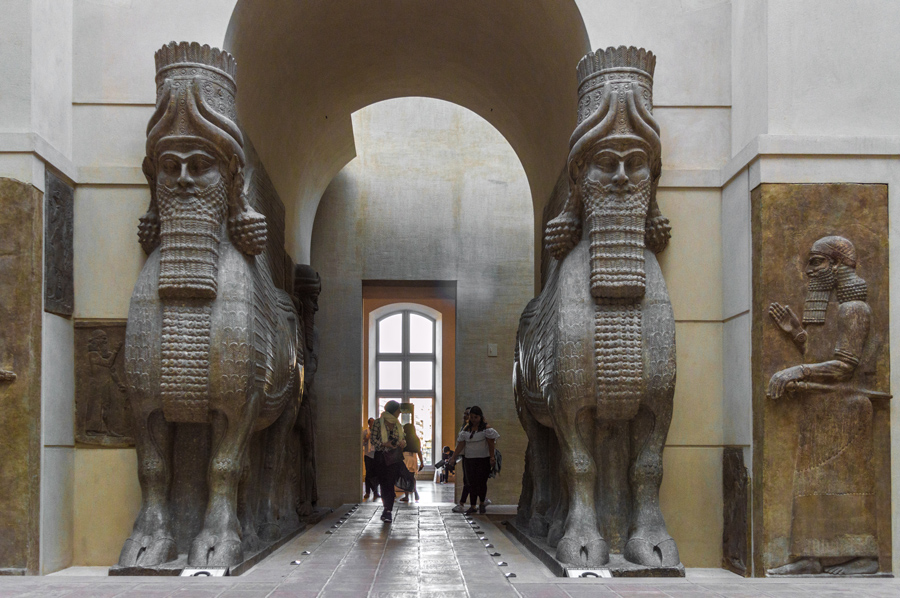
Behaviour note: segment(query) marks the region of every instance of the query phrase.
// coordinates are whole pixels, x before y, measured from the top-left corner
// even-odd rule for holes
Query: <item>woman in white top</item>
[[[499,433],[493,428],[488,427],[481,409],[477,406],[473,406],[469,411],[469,416],[467,424],[459,434],[457,446],[449,461],[452,462],[461,451],[465,450],[465,459],[463,463],[466,481],[470,491],[470,507],[465,514],[471,514],[476,512],[476,498],[478,502],[477,512],[484,513],[486,509],[485,502],[487,487],[487,481],[495,461],[495,440],[499,438]]]

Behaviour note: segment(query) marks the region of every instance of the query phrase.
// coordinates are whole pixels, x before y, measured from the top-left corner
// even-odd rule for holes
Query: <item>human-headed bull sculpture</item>
[[[618,47],[586,55],[578,65],[579,94],[578,123],[570,141],[567,169],[569,194],[560,214],[547,223],[544,242],[553,257],[542,292],[526,306],[518,327],[513,383],[519,416],[529,438],[517,523],[532,535],[546,537],[558,560],[576,567],[606,565],[612,552],[623,553],[627,561],[650,567],[679,566],[678,548],[668,533],[659,506],[663,448],[671,419],[675,380],[675,325],[666,287],[655,255],[667,246],[670,228],[655,202],[661,169],[659,128],[652,115],[652,79],[656,58],[645,49]]]
[[[143,169],[151,188],[150,210],[140,219],[139,239],[148,257],[133,291],[128,318],[125,349],[127,393],[133,413],[142,504],[131,535],[123,545],[119,566],[155,567],[178,557],[169,500],[174,468],[180,467],[171,454],[176,424],[208,424],[212,430],[207,474],[208,498],[202,528],[190,545],[187,562],[193,566],[231,566],[243,560],[243,550],[257,541],[253,509],[244,507],[238,518],[239,486],[249,483],[249,441],[252,433],[266,428],[265,464],[253,483],[259,485],[260,538],[277,537],[275,492],[286,440],[297,414],[303,385],[303,330],[290,295],[275,287],[266,254],[267,219],[251,207],[245,195],[243,138],[235,117],[235,62],[230,54],[204,45],[171,42],[156,53],[157,108],[149,123]]]

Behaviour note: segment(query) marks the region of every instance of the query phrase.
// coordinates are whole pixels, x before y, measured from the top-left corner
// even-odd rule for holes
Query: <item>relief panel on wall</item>
[[[44,307],[45,311],[67,317],[72,316],[74,301],[73,268],[73,229],[74,207],[74,188],[55,175],[51,170],[47,169],[45,177],[46,203],[45,235],[46,239],[44,264],[45,270],[45,292]]]
[[[754,433],[754,562],[756,575],[872,575],[891,571],[889,392],[888,210],[886,185],[832,184],[764,184],[754,190],[751,197],[753,248],[753,314],[752,349]]]
[[[39,566],[39,542],[41,426],[41,351],[42,319],[41,293],[42,283],[41,259],[43,194],[31,185],[7,178],[0,178],[0,325],[0,404],[3,408],[0,423],[0,510],[0,574],[37,574]]]
[[[77,321],[75,327],[75,374],[76,378],[75,397],[76,402],[75,433],[76,442],[83,444],[117,447],[133,446],[131,414],[127,402],[126,395],[123,346],[125,338],[125,322],[103,322]]]

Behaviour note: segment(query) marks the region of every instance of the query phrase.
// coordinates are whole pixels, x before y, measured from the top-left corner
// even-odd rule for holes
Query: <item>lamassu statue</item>
[[[677,567],[680,563],[677,547],[667,531],[659,505],[663,449],[672,413],[675,378],[675,330],[673,313],[655,253],[665,249],[670,235],[668,223],[657,208],[656,191],[661,169],[659,128],[652,115],[652,79],[656,57],[644,49],[619,47],[589,54],[578,64],[579,92],[578,124],[572,136],[567,164],[569,197],[561,213],[546,225],[545,242],[554,257],[543,291],[523,310],[517,336],[514,387],[519,415],[529,439],[517,524],[556,547],[556,560],[575,566],[600,566],[610,561],[610,552],[622,553],[629,562],[650,567]]]
[[[189,547],[188,563],[193,566],[231,566],[243,560],[244,547],[253,548],[258,540],[252,504],[259,505],[260,536],[276,535],[276,482],[281,476],[283,448],[298,411],[303,383],[303,331],[291,296],[275,287],[265,253],[267,234],[265,218],[250,207],[244,191],[245,158],[242,134],[236,122],[234,60],[228,53],[196,44],[171,42],[156,53],[157,108],[149,123],[144,166],[151,192],[150,210],[140,220],[139,238],[148,257],[133,291],[127,323],[125,358],[127,394],[133,413],[142,503],[132,534],[123,545],[119,566],[155,567],[178,557],[169,497],[174,471],[181,465],[172,453],[176,425],[205,424],[211,427],[210,457],[206,477],[208,500],[201,528]],[[266,432],[265,466],[251,472],[248,446],[252,433],[271,426]],[[248,501],[247,484],[256,486],[258,500]]]

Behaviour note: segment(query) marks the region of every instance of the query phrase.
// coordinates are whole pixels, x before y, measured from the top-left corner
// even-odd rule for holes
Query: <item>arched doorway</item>
[[[515,0],[468,0],[436,3],[392,1],[375,3],[360,0],[333,2],[267,0],[237,0],[224,45],[237,59],[239,117],[287,206],[288,249],[297,263],[308,263],[312,227],[320,199],[331,180],[356,155],[350,114],[377,101],[404,96],[421,96],[441,99],[463,106],[484,118],[507,139],[522,163],[530,184],[536,225],[563,166],[576,116],[576,63],[591,49],[583,20],[574,0],[533,0],[525,6]]]
[[[467,383],[465,404],[480,404],[507,433],[504,440],[508,455],[522,457],[526,442],[515,413],[508,381],[516,319],[534,290],[540,244],[535,242],[543,211],[563,166],[576,115],[574,66],[590,47],[577,5],[571,0],[535,0],[526,11],[512,0],[484,3],[470,1],[435,4],[398,2],[376,5],[360,1],[334,3],[238,0],[224,45],[238,59],[239,117],[286,205],[287,248],[296,263],[310,263],[324,275],[318,320],[323,336],[317,385],[320,394],[319,435],[328,455],[318,450],[320,503],[335,504],[358,499],[361,470],[356,469],[362,411],[360,396],[365,368],[361,358],[361,284],[366,279],[459,281],[461,326],[474,331],[459,348],[459,381]],[[412,96],[442,100],[466,108],[485,121],[511,151],[524,182],[520,195],[525,203],[504,214],[475,209],[467,222],[472,236],[453,238],[436,229],[421,244],[438,272],[418,273],[408,262],[406,270],[376,273],[344,267],[360,261],[359,255],[347,255],[351,247],[364,251],[357,241],[374,214],[359,213],[355,229],[327,238],[315,255],[313,230],[348,206],[328,206],[331,190],[353,182],[341,173],[358,152],[353,113],[388,99]],[[504,462],[510,473],[497,486],[510,503],[519,495],[520,465],[515,457]],[[444,269],[439,259],[442,254],[463,255],[489,255],[493,262],[468,277],[465,256]],[[511,241],[492,246],[492,225],[509,233],[512,214],[527,215],[527,228],[510,235]],[[460,167],[453,175],[457,190],[465,190],[467,169],[479,170],[482,182],[491,178],[478,161]],[[447,208],[436,193],[421,216],[428,219],[430,210]],[[514,266],[502,256],[519,251]],[[491,191],[483,192],[483,206],[490,206]],[[452,212],[446,215],[454,223],[462,218]],[[447,418],[455,428],[460,413]]]

